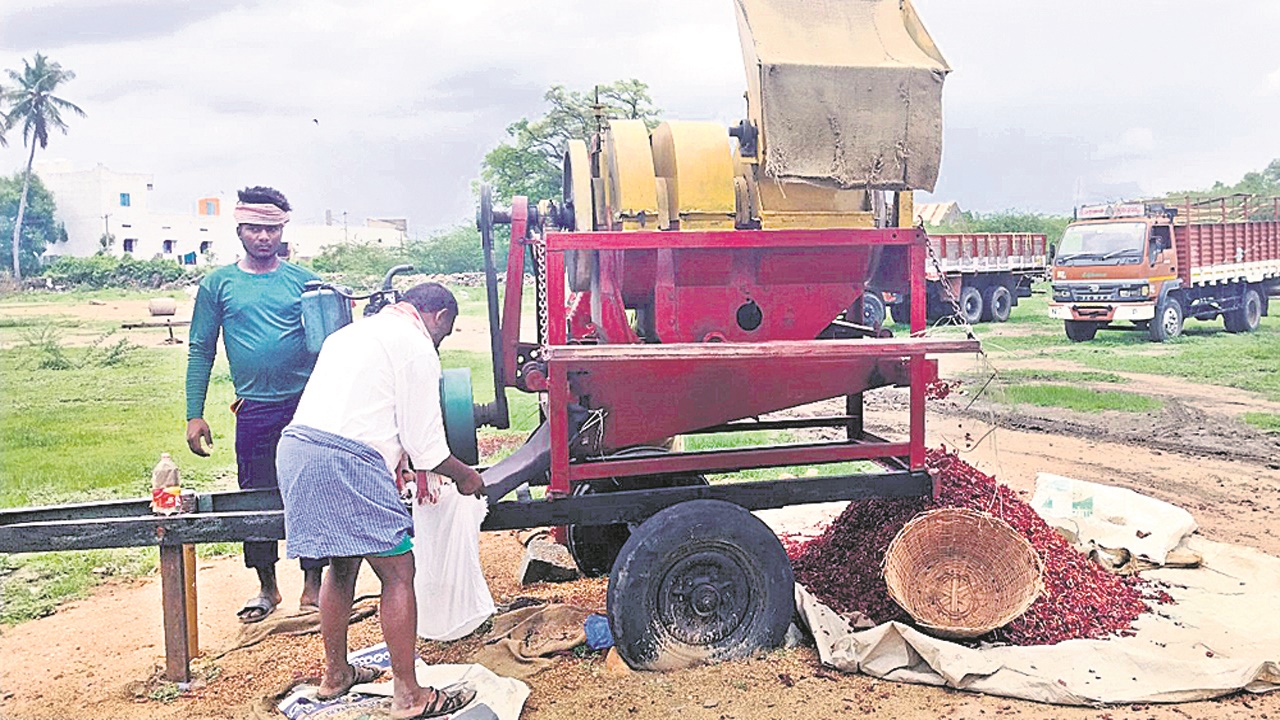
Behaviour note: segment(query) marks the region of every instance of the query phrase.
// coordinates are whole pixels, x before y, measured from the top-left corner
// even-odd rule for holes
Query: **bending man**
[[[415,678],[416,606],[412,544],[413,517],[401,501],[395,477],[404,455],[416,466],[452,478],[460,493],[478,495],[484,486],[478,473],[451,455],[444,432],[439,392],[441,368],[436,348],[452,330],[458,307],[454,296],[440,284],[428,283],[408,289],[402,302],[387,307],[377,315],[342,328],[326,339],[291,425],[282,434],[277,458],[289,557],[331,557],[331,568],[320,591],[321,626],[327,662],[318,696],[324,700],[345,694],[353,684],[372,681],[381,673],[377,668],[354,667],[347,663],[347,629],[361,560],[368,560],[382,584],[380,619],[391,660],[394,683],[392,714],[394,718],[424,718],[455,712],[473,699],[474,690],[421,688]],[[418,502],[423,501],[425,477],[419,472]]]

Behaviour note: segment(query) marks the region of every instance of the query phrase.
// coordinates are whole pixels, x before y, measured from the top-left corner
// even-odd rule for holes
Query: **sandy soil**
[[[1186,507],[1198,519],[1203,535],[1280,555],[1280,442],[1237,421],[1244,411],[1277,412],[1277,404],[1242,391],[1199,385],[1175,379],[1134,376],[1128,387],[1164,398],[1165,408],[1151,414],[1082,414],[1056,409],[1009,408],[952,399],[931,404],[929,442],[960,448],[966,459],[1020,491],[1030,492],[1037,472],[1045,471],[1128,487]],[[1064,708],[842,675],[822,669],[811,649],[772,652],[758,659],[668,674],[613,673],[599,657],[567,658],[530,681],[533,691],[524,718],[601,717],[743,719],[806,717],[1019,718],[1280,718],[1280,695],[1238,695],[1214,701],[1176,705]],[[54,615],[3,631],[0,642],[0,718],[239,718],[253,701],[320,669],[319,637],[277,638],[194,666],[208,678],[188,695],[168,703],[147,699],[163,657],[157,578],[104,585],[89,599],[67,605]],[[239,629],[232,614],[253,590],[253,579],[236,557],[202,561],[200,575],[201,632],[205,648],[226,644]],[[603,580],[521,589],[514,580],[521,549],[513,533],[490,533],[482,538],[482,559],[495,599],[502,603],[523,595],[570,601],[603,610]],[[881,391],[869,399],[869,430],[893,436],[905,432],[902,393]],[[447,645],[423,643],[419,649],[428,661],[459,660],[476,647],[475,638]],[[353,647],[378,642],[378,625],[371,618],[352,627]],[[284,563],[285,610],[294,608],[300,581],[296,568]],[[972,360],[946,364],[946,372],[972,371]],[[1034,366],[1011,361],[1001,366]]]

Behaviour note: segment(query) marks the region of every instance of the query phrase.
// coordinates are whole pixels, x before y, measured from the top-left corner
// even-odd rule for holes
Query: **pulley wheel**
[[[440,393],[443,421],[447,442],[451,453],[464,463],[474,466],[479,463],[475,415],[470,368],[450,368],[443,371],[440,383]]]

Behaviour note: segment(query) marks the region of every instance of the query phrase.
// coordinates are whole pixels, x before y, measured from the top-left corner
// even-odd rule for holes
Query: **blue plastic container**
[[[305,334],[306,345],[309,352],[317,355],[326,337],[352,321],[351,301],[339,294],[338,290],[331,286],[309,284],[301,297],[302,317]]]

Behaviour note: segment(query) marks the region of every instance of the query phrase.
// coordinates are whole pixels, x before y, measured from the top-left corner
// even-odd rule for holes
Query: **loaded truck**
[[[1063,320],[1067,337],[1076,342],[1092,340],[1100,328],[1146,331],[1152,341],[1163,342],[1180,335],[1187,317],[1209,322],[1221,317],[1228,333],[1254,332],[1268,311],[1269,298],[1280,293],[1280,199],[1235,195],[1227,197],[1184,201],[1179,208],[1164,202],[1141,201],[1081,207],[1064,233],[1053,264],[1051,317]]]
[[[927,286],[926,313],[931,320],[954,315],[971,324],[986,321],[1005,322],[1020,298],[1030,297],[1033,282],[1046,278],[1049,264],[1049,245],[1046,235],[1026,233],[968,233],[964,234],[930,234],[926,271]],[[895,322],[908,323],[910,315],[910,297],[881,292]],[[871,311],[863,303],[869,319]]]

